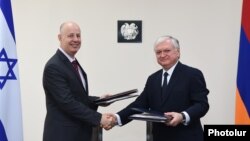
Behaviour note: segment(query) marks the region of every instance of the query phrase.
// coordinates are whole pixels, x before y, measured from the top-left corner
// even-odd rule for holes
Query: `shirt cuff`
[[[187,112],[183,111],[182,113],[184,114],[186,120],[184,120],[186,121],[182,123],[187,126],[188,125],[190,121],[190,117]]]
[[[118,126],[122,126],[121,120],[119,115],[117,114],[115,114],[117,121]]]

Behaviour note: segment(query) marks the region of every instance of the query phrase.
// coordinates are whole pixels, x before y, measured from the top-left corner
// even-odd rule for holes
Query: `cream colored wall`
[[[45,106],[45,98],[42,86],[42,76],[44,64],[55,52],[58,46],[57,34],[59,26],[63,21],[70,20],[76,21],[82,28],[83,45],[77,56],[78,59],[88,74],[91,95],[100,95],[106,93],[114,93],[129,89],[138,88],[141,92],[148,75],[149,75],[160,68],[156,62],[153,50],[153,43],[158,36],[169,34],[179,39],[181,47],[181,61],[186,64],[196,67],[202,70],[206,79],[208,88],[210,89],[209,100],[211,107],[208,113],[202,120],[203,124],[234,124],[234,105],[239,39],[242,0],[170,0],[128,0],[124,1],[118,0],[48,0],[37,1],[31,0],[12,0],[12,4],[16,36],[17,50],[19,62],[22,102],[24,138],[25,141],[42,141],[43,124],[46,111]],[[104,131],[104,141],[146,141],[145,131],[146,133],[145,122],[134,121],[123,127],[116,127],[109,131]],[[142,20],[143,24],[143,39],[142,43],[117,43],[117,20]],[[124,107],[132,101],[132,99],[117,102],[106,108],[100,108],[99,112],[116,112]]]

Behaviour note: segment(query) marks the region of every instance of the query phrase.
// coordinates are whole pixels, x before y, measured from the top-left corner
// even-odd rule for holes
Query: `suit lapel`
[[[149,94],[152,95],[150,99],[151,102],[151,100],[154,102],[154,106],[159,107],[161,107],[163,100],[161,90],[162,88],[161,84],[162,86],[162,70],[158,70],[152,77],[150,77],[149,83],[151,79],[153,81],[147,86],[151,87],[149,88],[150,90]]]
[[[79,76],[75,70],[73,66],[66,56],[59,50],[58,49],[56,54],[58,54],[68,69],[69,68],[71,71],[73,75],[74,73],[74,75],[77,79],[81,85],[83,89],[86,93],[87,95],[88,93],[88,89],[87,76],[86,74],[80,65],[79,63],[80,71],[81,69],[82,73],[84,78],[86,82],[86,89],[85,89],[81,80]]]

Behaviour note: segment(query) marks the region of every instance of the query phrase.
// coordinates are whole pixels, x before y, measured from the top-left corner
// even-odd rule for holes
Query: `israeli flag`
[[[22,141],[23,139],[22,119],[20,91],[19,79],[18,68],[18,61],[16,51],[16,45],[13,20],[12,13],[11,4],[11,0],[0,0],[0,58],[0,141]]]

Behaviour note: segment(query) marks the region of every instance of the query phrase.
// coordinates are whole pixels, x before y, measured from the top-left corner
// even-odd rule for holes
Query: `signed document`
[[[110,104],[117,101],[126,99],[131,98],[139,96],[133,93],[137,93],[138,91],[137,89],[133,89],[131,90],[125,91],[120,93],[114,94],[110,96],[103,98],[96,99],[94,102],[98,105],[109,104]]]
[[[134,110],[138,112],[142,112],[138,114],[134,114],[129,117],[130,119],[137,120],[147,121],[154,122],[160,122],[164,123],[172,119],[172,117],[168,117],[164,116],[164,113],[162,113],[155,111],[145,109],[137,108],[132,108],[132,110]]]

